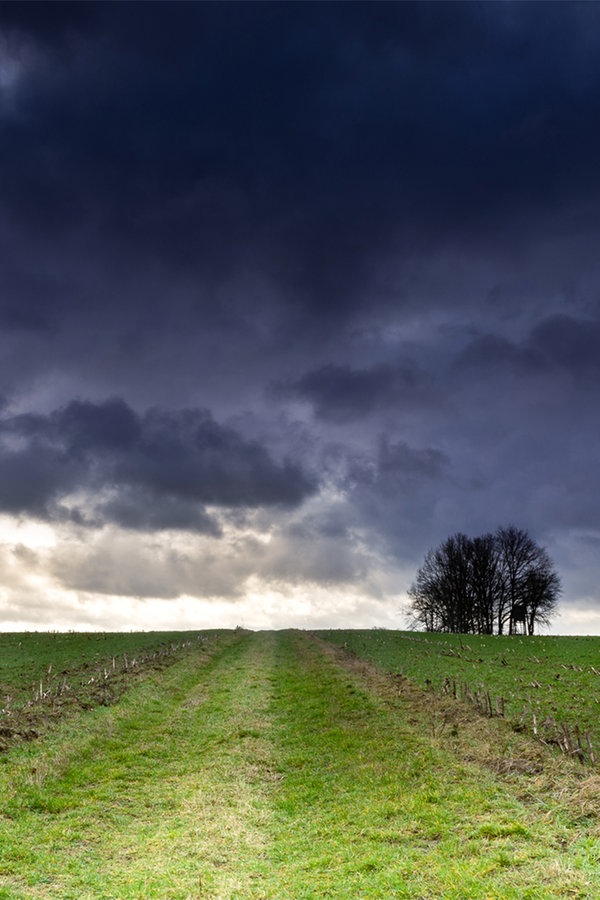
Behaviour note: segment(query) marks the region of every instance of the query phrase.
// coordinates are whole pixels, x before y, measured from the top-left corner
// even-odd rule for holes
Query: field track
[[[79,713],[58,724],[43,739],[12,748],[0,758],[0,898],[74,900],[179,900],[203,898],[285,900],[305,898],[455,898],[595,898],[600,896],[600,844],[597,814],[585,802],[597,781],[553,761],[543,748],[530,748],[502,722],[462,722],[442,702],[355,662],[346,662],[337,650],[298,632],[227,633],[194,648],[171,667],[138,680],[116,706]]]

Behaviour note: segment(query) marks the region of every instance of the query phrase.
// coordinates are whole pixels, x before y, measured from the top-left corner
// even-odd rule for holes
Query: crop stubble
[[[56,725],[43,739],[5,752],[0,771],[0,897],[9,900],[32,898],[71,900],[183,900],[187,898],[376,898],[510,898],[595,897],[600,890],[596,869],[599,852],[597,821],[585,796],[594,786],[569,769],[557,770],[549,754],[492,721],[463,722],[441,698],[432,698],[406,680],[384,675],[300,633],[236,633],[223,634],[195,647],[167,669],[147,672],[113,707],[78,712]]]

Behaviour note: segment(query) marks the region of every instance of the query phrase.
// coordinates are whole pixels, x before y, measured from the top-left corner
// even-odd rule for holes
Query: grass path
[[[9,754],[3,761],[0,785],[8,798],[3,805],[0,836],[0,898],[47,898],[104,900],[235,896],[246,859],[260,860],[268,812],[267,796],[271,788],[268,742],[261,738],[262,721],[268,715],[270,658],[268,641],[251,641],[236,635],[212,653],[192,656],[132,690],[119,705],[69,723],[54,734],[52,739]]]
[[[0,756],[0,896],[4,900],[201,900],[301,900],[305,898],[387,898],[478,900],[600,896],[600,845],[596,820],[552,809],[540,798],[518,799],[521,789],[444,749],[427,724],[402,697],[381,696],[359,673],[351,673],[304,635],[287,633],[230,634],[138,684],[115,707],[87,713],[63,724],[43,740]]]

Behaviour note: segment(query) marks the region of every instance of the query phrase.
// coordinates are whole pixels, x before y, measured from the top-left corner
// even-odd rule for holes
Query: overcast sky
[[[402,626],[406,592],[427,550],[458,530],[473,536],[515,523],[549,550],[564,588],[554,633],[600,633],[600,3],[0,3],[0,625],[2,629]]]

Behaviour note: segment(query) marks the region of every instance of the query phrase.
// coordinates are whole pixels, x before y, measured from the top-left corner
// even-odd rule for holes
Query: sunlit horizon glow
[[[405,571],[404,586],[390,576],[384,586],[380,584],[376,595],[340,586],[269,584],[253,573],[251,564],[236,560],[240,570],[250,572],[238,594],[232,597],[195,595],[183,593],[166,598],[148,594],[124,595],[69,589],[47,573],[57,570],[47,555],[67,544],[76,555],[75,543],[85,555],[90,549],[86,541],[77,542],[77,533],[63,527],[55,530],[50,525],[2,516],[0,520],[0,556],[6,562],[0,599],[3,616],[0,630],[9,632],[50,631],[160,631],[246,628],[252,630],[297,628],[307,630],[347,627],[408,630],[411,626],[407,616],[409,573]],[[600,635],[600,613],[592,597],[583,597],[579,606],[573,600],[560,604],[551,625],[538,628],[541,635]],[[187,535],[179,535],[179,543],[172,534],[167,542],[168,554],[193,550],[194,539]],[[245,541],[268,547],[273,537],[267,533],[253,533],[246,528],[241,533]],[[233,546],[238,542],[234,529],[229,528],[229,539]],[[162,540],[153,535],[151,543],[155,550]],[[123,532],[122,538],[129,541],[132,536]],[[109,546],[117,547],[113,534]]]

